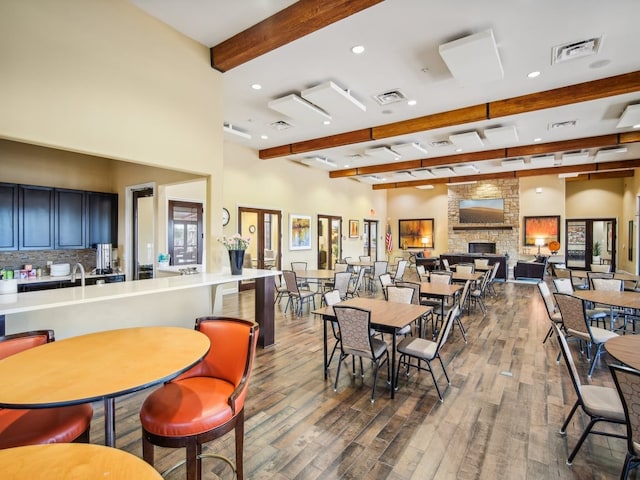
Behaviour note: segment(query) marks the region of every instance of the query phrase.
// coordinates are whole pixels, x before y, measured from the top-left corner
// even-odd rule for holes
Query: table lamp
[[[423,250],[426,258],[427,255],[428,257],[427,245],[429,244],[430,240],[431,239],[427,236],[423,237],[422,238]]]
[[[543,238],[536,238],[535,243],[535,244],[538,248],[537,254],[540,255],[540,247],[545,245],[545,242]]]

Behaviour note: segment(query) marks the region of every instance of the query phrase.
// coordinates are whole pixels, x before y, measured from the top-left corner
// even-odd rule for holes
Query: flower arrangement
[[[243,237],[237,233],[228,237],[224,236],[217,240],[224,245],[227,250],[246,250],[251,242],[251,237]]]

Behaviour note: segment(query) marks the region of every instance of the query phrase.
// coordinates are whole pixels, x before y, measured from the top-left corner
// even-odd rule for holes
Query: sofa
[[[548,258],[544,256],[537,256],[534,260],[528,261],[517,261],[517,262],[514,268],[514,279],[522,278],[526,278],[543,280],[547,265]]]

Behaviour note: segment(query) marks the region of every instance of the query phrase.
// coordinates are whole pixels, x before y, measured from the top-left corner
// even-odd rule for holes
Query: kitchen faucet
[[[79,268],[80,272],[81,280],[81,286],[84,287],[85,285],[85,272],[84,268],[82,264],[78,262],[78,263],[74,264],[74,265],[71,271],[71,277],[70,281],[74,283],[76,279],[76,272]]]

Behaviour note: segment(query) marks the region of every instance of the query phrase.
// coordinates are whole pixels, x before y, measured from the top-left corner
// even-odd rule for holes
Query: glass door
[[[250,237],[251,241],[248,249],[245,253],[244,268],[271,269],[281,269],[281,211],[242,207],[239,207],[239,232],[242,237]],[[255,287],[255,281],[241,281],[240,290],[251,289]]]
[[[372,262],[377,260],[377,248],[378,226],[378,220],[370,220],[364,219],[364,251],[363,255],[371,257]]]
[[[335,262],[341,258],[341,232],[342,218],[334,216],[318,215],[318,257],[317,261],[318,269],[333,269]]]
[[[565,251],[567,268],[591,270],[591,265],[611,265],[610,270],[615,272],[616,264],[616,219],[611,218],[607,219],[578,219],[566,221],[566,234]]]

